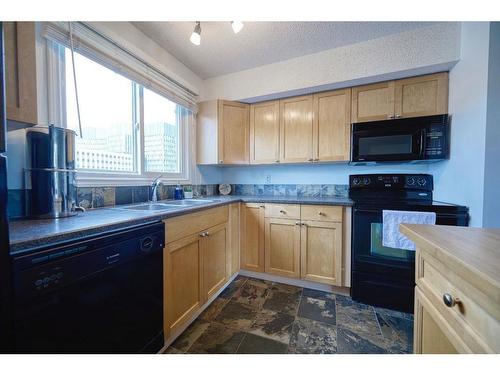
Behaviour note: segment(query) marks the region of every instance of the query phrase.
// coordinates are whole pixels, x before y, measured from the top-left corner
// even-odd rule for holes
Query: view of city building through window
[[[140,164],[140,156],[137,152],[137,141],[140,136],[140,131],[144,131],[144,168],[145,172],[180,173],[180,133],[178,117],[178,106],[171,101],[145,88],[101,65],[75,52],[75,60],[83,137],[76,138],[76,166],[78,170],[101,172],[134,173]],[[66,48],[66,103],[67,127],[78,132],[78,121],[70,50]],[[144,126],[135,126],[141,117],[139,113],[134,114],[134,108],[141,108],[138,104],[139,96],[133,94],[143,89],[144,109]]]

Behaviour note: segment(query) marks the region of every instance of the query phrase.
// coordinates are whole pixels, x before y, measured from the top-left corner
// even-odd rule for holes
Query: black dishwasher
[[[163,266],[162,251],[164,244],[164,224],[154,223],[57,247],[13,258],[15,295],[15,328],[16,352],[21,353],[156,353],[163,347]]]

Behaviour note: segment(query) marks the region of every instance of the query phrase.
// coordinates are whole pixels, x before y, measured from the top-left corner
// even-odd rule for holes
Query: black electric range
[[[383,210],[392,210],[436,212],[436,225],[468,226],[469,216],[467,207],[441,202],[433,201],[432,195],[433,187],[433,176],[426,174],[366,174],[364,175],[351,175],[349,181],[349,196],[354,202],[352,220],[352,254],[351,295],[354,300],[373,305],[402,311],[413,312],[415,277],[415,251],[382,246],[383,227]]]

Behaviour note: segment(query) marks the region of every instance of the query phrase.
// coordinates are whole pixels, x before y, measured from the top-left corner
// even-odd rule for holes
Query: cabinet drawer
[[[274,218],[295,219],[300,220],[300,205],[282,204],[265,204],[265,217]]]
[[[309,205],[301,205],[301,220],[317,221],[321,221],[342,222],[343,207],[335,206]]]
[[[500,352],[500,338],[498,334],[500,330],[500,322],[492,309],[482,303],[488,300],[482,292],[463,279],[457,274],[429,254],[421,252],[418,260],[417,271],[417,284],[438,312],[455,332],[459,334],[466,345],[472,352],[477,353]],[[445,304],[444,299],[445,294],[450,296],[458,302],[450,307]]]
[[[166,244],[209,228],[228,221],[228,206],[222,206],[179,216],[165,220]]]

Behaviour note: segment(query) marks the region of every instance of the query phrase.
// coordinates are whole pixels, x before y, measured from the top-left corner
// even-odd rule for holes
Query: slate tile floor
[[[384,353],[399,354],[412,352],[413,332],[413,315],[357,303],[347,296],[323,292],[255,279],[238,276],[204,312],[188,328],[166,351],[171,354],[190,353],[255,353],[263,354],[292,353],[308,354],[313,353],[369,353],[380,354]]]

